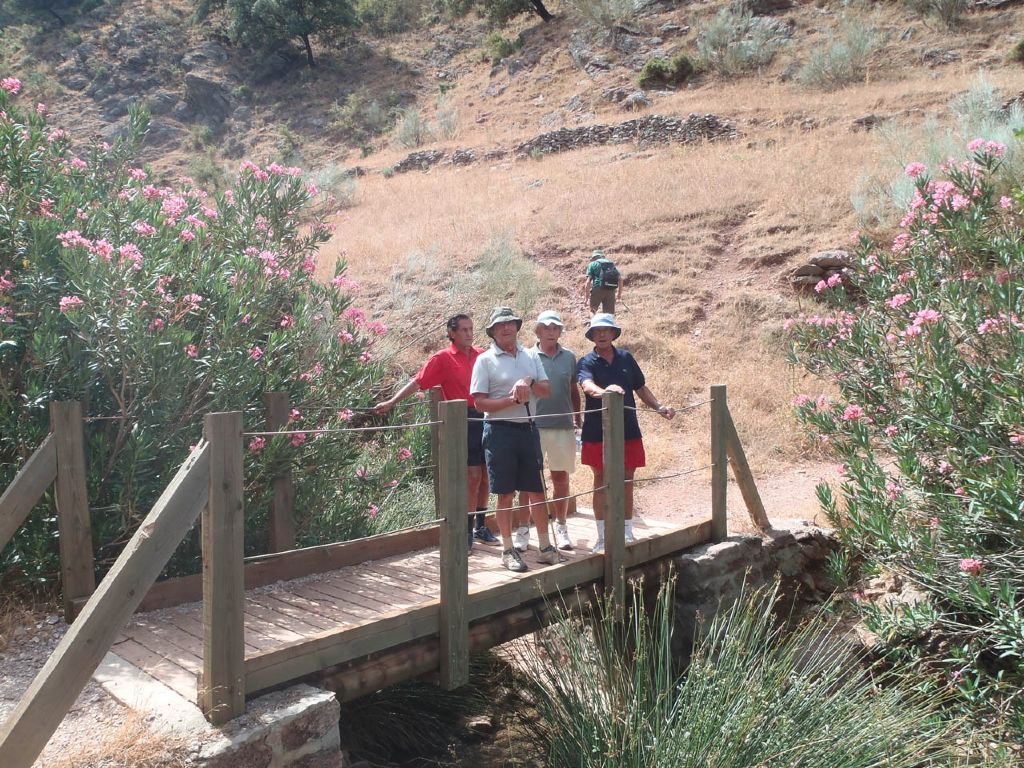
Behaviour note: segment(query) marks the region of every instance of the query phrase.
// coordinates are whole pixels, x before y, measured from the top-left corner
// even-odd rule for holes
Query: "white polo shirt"
[[[492,399],[508,398],[515,382],[527,376],[534,381],[547,381],[548,377],[538,357],[529,353],[517,342],[515,355],[504,351],[492,342],[491,346],[476,358],[471,376],[470,391],[473,395],[482,394]],[[526,405],[509,406],[496,413],[485,413],[485,419],[490,421],[513,420],[526,424],[526,417],[537,414],[536,406],[538,401],[531,390],[529,412]]]

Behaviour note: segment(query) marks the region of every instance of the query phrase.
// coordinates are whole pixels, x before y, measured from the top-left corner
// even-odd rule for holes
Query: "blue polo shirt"
[[[611,363],[593,351],[584,356],[578,364],[577,377],[580,384],[591,379],[596,385],[604,389],[612,385],[619,385],[625,391],[624,436],[626,440],[641,438],[641,433],[635,409],[636,405],[634,391],[645,386],[645,376],[630,352],[613,347],[614,355]],[[589,412],[602,407],[602,400],[586,395],[586,410],[582,430],[582,441],[587,442],[602,442],[602,415],[601,411]]]

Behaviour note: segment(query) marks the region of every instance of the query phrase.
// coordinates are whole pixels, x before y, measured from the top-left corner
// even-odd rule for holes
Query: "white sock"
[[[530,529],[529,526],[519,526],[517,531],[518,535],[528,537]]]
[[[597,534],[597,538],[602,541],[604,540],[605,530],[605,520],[596,520]]]

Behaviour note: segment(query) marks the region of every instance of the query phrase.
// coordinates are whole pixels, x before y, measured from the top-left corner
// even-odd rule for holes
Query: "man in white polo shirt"
[[[543,564],[558,563],[558,552],[550,543],[542,477],[543,470],[538,435],[532,418],[536,411],[536,398],[548,397],[550,390],[547,374],[537,357],[527,352],[518,342],[517,336],[523,322],[509,307],[499,307],[492,312],[485,330],[492,340],[491,346],[477,357],[472,372],[470,391],[478,410],[485,413],[483,441],[491,492],[497,495],[496,517],[503,545],[503,566],[512,571],[523,572],[528,568],[512,544],[513,497],[517,490],[533,512],[540,548],[538,559]]]

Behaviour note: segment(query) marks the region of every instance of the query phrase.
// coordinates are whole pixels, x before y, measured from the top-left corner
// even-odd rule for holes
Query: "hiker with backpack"
[[[614,315],[617,300],[621,300],[623,282],[620,274],[614,263],[606,258],[602,250],[597,249],[592,252],[592,259],[585,271],[585,276],[582,288],[584,296],[589,296],[589,304],[591,313],[601,312]]]

